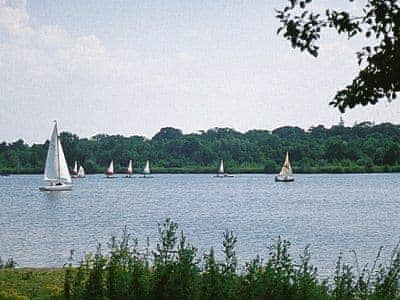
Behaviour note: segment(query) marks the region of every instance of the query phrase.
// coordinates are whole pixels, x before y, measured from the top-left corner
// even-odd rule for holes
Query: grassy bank
[[[380,252],[372,263],[366,267],[358,266],[356,259],[354,266],[347,264],[339,257],[336,265],[334,277],[329,280],[321,279],[316,268],[310,264],[311,255],[308,246],[297,260],[292,258],[290,250],[291,243],[278,237],[267,249],[268,257],[264,260],[257,256],[243,265],[238,266],[235,248],[237,240],[232,231],[226,231],[223,235],[223,258],[218,261],[212,247],[208,253],[199,254],[194,246],[189,243],[183,233],[178,231],[177,224],[169,220],[159,226],[159,240],[155,247],[139,248],[137,241],[124,230],[121,239],[112,238],[108,244],[108,252],[99,245],[95,252],[86,256],[78,265],[73,263],[73,259],[61,269],[17,269],[0,271],[0,299],[181,299],[400,299],[400,252],[396,248],[389,262],[380,263]]]
[[[54,297],[63,298],[63,287],[65,274],[65,270],[61,268],[57,269],[37,268],[23,268],[19,269],[8,269],[0,270],[0,300],[11,299],[54,299]]]

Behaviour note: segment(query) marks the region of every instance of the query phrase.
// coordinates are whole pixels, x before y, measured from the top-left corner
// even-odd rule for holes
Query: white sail
[[[279,174],[281,176],[292,176],[293,174],[292,168],[290,163],[288,151],[286,154],[285,161],[281,170]]]
[[[77,161],[75,160],[74,164],[73,173],[74,175],[78,174],[78,172]]]
[[[58,138],[59,159],[60,167],[60,180],[66,183],[70,183],[72,182],[69,171],[68,167],[62,147],[60,138]]]
[[[132,174],[133,172],[132,164],[132,160],[129,160],[128,169],[127,167],[127,172],[128,174]]]
[[[66,161],[60,139],[58,135],[57,123],[56,123],[53,130],[51,137],[47,154],[45,169],[44,176],[44,181],[55,182],[72,183],[71,179]]]
[[[107,169],[107,171],[106,171],[108,175],[110,175],[114,174],[114,170],[113,161],[112,159],[109,166]]]
[[[82,165],[81,167],[80,165],[78,173],[78,177],[85,177],[85,171]]]
[[[151,170],[150,172],[150,165],[149,160],[147,160],[143,171],[144,174],[150,174]]]
[[[45,167],[44,176],[44,180],[47,181],[57,181],[59,177],[58,172],[59,165],[58,160],[58,156],[57,143],[58,139],[57,132],[57,126],[55,125],[50,139],[49,146],[47,154]]]
[[[221,160],[220,165],[218,171],[219,174],[223,174],[224,172],[224,165],[223,160]]]

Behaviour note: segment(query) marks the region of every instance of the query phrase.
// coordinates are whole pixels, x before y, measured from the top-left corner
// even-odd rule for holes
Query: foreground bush
[[[148,242],[145,250],[139,251],[137,241],[131,238],[125,229],[119,242],[113,237],[109,244],[109,252],[106,256],[99,245],[95,253],[85,257],[76,270],[71,261],[65,269],[64,295],[66,299],[400,299],[399,275],[400,271],[400,253],[396,250],[387,266],[378,264],[380,252],[370,269],[356,270],[343,262],[340,256],[337,262],[335,276],[331,281],[321,281],[318,277],[317,270],[310,263],[310,253],[308,247],[304,250],[299,263],[295,263],[290,256],[290,243],[279,238],[269,249],[269,256],[265,262],[258,257],[247,263],[239,271],[235,251],[236,237],[229,231],[224,232],[224,261],[217,261],[213,248],[200,259],[195,247],[187,243],[182,231],[178,239],[177,224],[169,220],[159,226],[159,241],[155,250],[150,252]]]
[[[0,256],[0,269],[11,269],[16,267],[17,265],[17,264],[12,257],[9,258],[5,261],[4,262]]]

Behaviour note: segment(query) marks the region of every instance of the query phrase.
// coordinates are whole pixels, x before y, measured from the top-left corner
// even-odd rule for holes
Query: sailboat
[[[129,160],[127,171],[127,175],[124,177],[128,178],[131,178],[131,176],[133,173],[132,160]]]
[[[145,166],[143,170],[143,176],[144,178],[151,178],[151,176],[148,176],[146,177],[146,175],[150,175],[151,173],[149,160],[147,160]]]
[[[106,174],[106,178],[115,178],[114,173],[114,166],[113,161],[112,159],[108,168],[107,167],[105,174]]]
[[[72,182],[66,161],[58,132],[57,123],[55,120],[55,125],[51,137],[48,150],[47,155],[44,173],[44,180],[49,184],[38,189],[41,191],[64,191],[72,189]]]
[[[294,181],[294,178],[292,168],[290,163],[289,156],[288,152],[287,151],[284,163],[280,172],[275,178],[275,181],[278,182],[289,182]]]
[[[217,175],[214,177],[233,177],[233,175],[226,173],[225,172],[224,167],[224,163],[222,159],[220,162],[219,170],[218,168]]]
[[[85,176],[85,171],[82,165],[79,167],[78,176],[77,174],[78,178],[84,178]]]
[[[74,167],[72,171],[72,178],[77,178],[78,176],[78,167],[77,162],[75,159],[74,166]]]

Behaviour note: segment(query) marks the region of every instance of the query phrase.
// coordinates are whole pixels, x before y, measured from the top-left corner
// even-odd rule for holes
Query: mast
[[[61,181],[60,169],[60,165],[59,148],[59,138],[58,131],[57,122],[58,121],[54,120],[56,129],[57,141],[57,153],[58,169],[58,179],[60,183]]]

